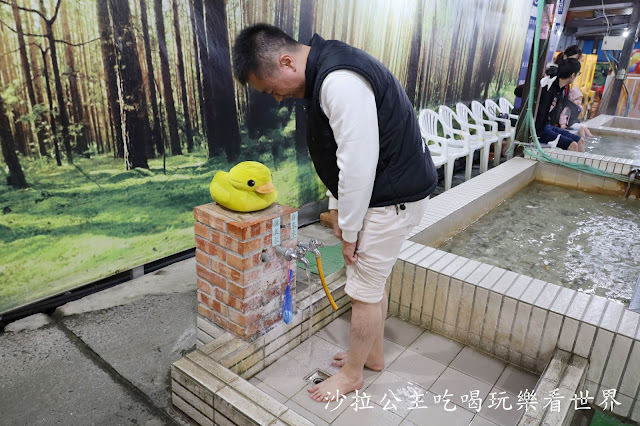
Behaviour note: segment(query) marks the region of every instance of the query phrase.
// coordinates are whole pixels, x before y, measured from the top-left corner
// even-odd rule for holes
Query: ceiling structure
[[[623,35],[628,28],[634,2],[624,2],[617,0],[571,0],[569,11],[564,27],[564,31],[565,35],[573,36],[579,39],[592,39],[601,38],[606,35]]]

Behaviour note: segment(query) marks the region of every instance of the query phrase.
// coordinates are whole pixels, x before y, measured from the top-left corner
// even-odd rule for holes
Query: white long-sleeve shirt
[[[347,70],[337,70],[329,74],[322,83],[320,94],[320,104],[323,111],[328,118],[337,144],[337,165],[339,169],[338,196],[337,201],[328,190],[329,208],[338,210],[338,222],[344,240],[348,242],[356,242],[372,195],[379,153],[379,132],[375,99],[374,93],[368,81],[358,73]]]

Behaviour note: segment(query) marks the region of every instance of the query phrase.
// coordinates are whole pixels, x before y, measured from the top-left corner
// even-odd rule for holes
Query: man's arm
[[[377,115],[374,93],[366,79],[353,71],[339,70],[329,74],[322,84],[320,95],[321,106],[330,123],[337,145],[337,164],[340,171],[339,178],[337,207],[338,213],[338,224],[341,231],[343,241],[353,246],[354,253],[358,233],[362,227],[373,189],[379,152],[379,141]],[[335,206],[330,197],[330,209]]]

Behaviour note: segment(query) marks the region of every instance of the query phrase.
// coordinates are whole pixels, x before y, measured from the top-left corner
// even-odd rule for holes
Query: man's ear
[[[294,59],[291,55],[287,53],[284,53],[279,56],[279,65],[280,67],[289,68],[295,71],[296,67],[296,64]]]

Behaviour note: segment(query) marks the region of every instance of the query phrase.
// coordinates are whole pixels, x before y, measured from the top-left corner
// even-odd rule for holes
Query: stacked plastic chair
[[[467,161],[465,173],[465,179],[467,180],[471,178],[472,161],[474,156],[475,151],[481,149],[479,170],[481,174],[488,170],[489,152],[490,144],[485,142],[484,137],[484,126],[470,124],[461,120],[453,110],[446,106],[443,105],[439,107],[438,112],[445,125],[454,130],[454,121],[460,126],[463,133],[464,131],[469,139],[470,152],[469,155],[471,161]],[[474,130],[475,134],[471,134],[471,130]]]
[[[491,121],[498,123],[503,123],[505,131],[498,131],[498,137],[500,141],[499,146],[499,150],[494,153],[494,165],[500,165],[500,158],[502,154],[502,140],[507,139],[509,142],[509,146],[512,146],[515,134],[515,129],[512,131],[510,119],[501,118],[496,115],[501,112],[494,102],[490,101],[497,108],[491,111],[478,101],[473,101],[471,104],[471,109],[475,117],[482,118],[486,117]]]
[[[502,112],[508,114],[510,119],[518,120],[519,116],[511,113],[511,112],[514,108],[514,107],[508,99],[501,97],[503,98],[499,98],[498,104]]]
[[[470,154],[470,144],[468,133],[458,131],[446,125],[435,111],[429,109],[425,109],[420,112],[419,119],[419,123],[422,136],[434,157],[438,157],[439,162],[443,162],[445,174],[445,191],[451,188],[455,160],[463,157],[467,157],[467,168],[472,162],[473,158]],[[455,133],[462,137],[461,141],[455,139]],[[442,131],[442,136],[438,134],[439,127]],[[470,172],[467,178],[470,179]]]
[[[494,152],[501,152],[502,139],[498,138],[498,126],[496,122],[475,117],[471,110],[463,103],[456,103],[456,113],[461,123],[467,125],[471,124],[470,121],[477,125],[483,127],[482,138],[485,145],[485,150],[488,159],[488,153],[491,145],[494,145]],[[497,161],[494,157],[494,165],[499,165],[499,155]]]

